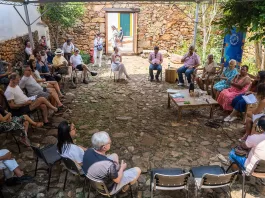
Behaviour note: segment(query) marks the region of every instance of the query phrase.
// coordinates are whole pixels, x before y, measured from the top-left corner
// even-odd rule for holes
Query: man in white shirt
[[[71,43],[71,39],[67,39],[67,41],[63,44],[63,48],[62,51],[63,49],[65,59],[69,62],[70,58],[72,54],[73,51],[74,53],[74,46],[72,42]]]
[[[84,64],[81,56],[79,53],[79,49],[76,48],[73,55],[70,58],[70,62],[72,66],[73,70],[78,69],[79,71],[83,71],[83,78],[84,76],[83,82],[84,84],[88,84],[88,81],[86,79],[87,75],[87,71],[88,73],[89,71],[88,67]]]
[[[231,161],[236,163],[237,164],[231,167],[234,171],[238,166],[242,169],[247,171],[249,174],[257,161],[261,160],[265,160],[265,116],[262,116],[255,125],[256,125],[255,129],[256,133],[249,136],[248,137],[245,142],[241,146],[242,148],[247,149],[251,149],[249,153],[248,152],[248,157],[245,157],[236,155],[234,148],[231,152],[230,151],[229,157]]]
[[[36,109],[40,109],[42,112],[44,125],[48,125],[49,124],[48,117],[48,108],[53,110],[56,112],[59,110],[51,104],[46,98],[42,97],[40,97],[34,100],[30,100],[23,92],[19,86],[18,86],[20,78],[17,73],[12,73],[9,78],[10,78],[10,82],[4,94],[8,102],[9,106],[12,111],[12,115],[15,116],[20,116],[25,114],[29,114],[32,111]]]

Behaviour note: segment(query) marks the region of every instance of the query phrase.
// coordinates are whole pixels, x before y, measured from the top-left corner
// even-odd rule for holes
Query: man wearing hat
[[[74,51],[74,46],[72,42],[71,43],[71,39],[67,39],[65,43],[63,44],[63,48],[62,48],[64,55],[65,59],[69,62],[71,56]]]
[[[84,77],[83,82],[84,84],[88,84],[88,83],[87,79],[86,81],[87,73],[89,70],[85,64],[83,62],[81,55],[79,53],[79,49],[76,48],[74,51],[74,53],[70,58],[70,62],[72,66],[72,68],[73,70],[78,69],[79,71],[83,71],[84,75],[83,73],[83,79]]]
[[[68,61],[62,56],[63,52],[59,47],[58,49],[56,49],[55,53],[55,57],[54,57],[52,62],[53,64],[54,69],[55,69],[57,72],[60,68],[65,67],[68,65]]]

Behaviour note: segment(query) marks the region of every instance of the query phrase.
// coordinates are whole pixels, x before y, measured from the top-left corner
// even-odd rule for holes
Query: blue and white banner
[[[231,31],[231,34],[229,34],[225,35],[224,40],[224,57],[223,55],[224,61],[223,59],[225,68],[226,67],[229,65],[229,61],[232,59],[234,59],[236,60],[238,64],[236,65],[240,65],[242,60],[243,49],[245,41],[246,35],[246,33],[244,32],[236,32],[236,30],[234,27]]]

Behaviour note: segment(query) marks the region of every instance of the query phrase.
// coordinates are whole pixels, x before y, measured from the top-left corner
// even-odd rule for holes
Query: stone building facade
[[[69,28],[65,31],[60,33],[59,43],[63,43],[66,38],[73,38],[75,45],[80,49],[87,51],[93,46],[94,35],[98,32],[100,32],[105,39],[106,33],[106,8],[136,8],[140,10],[137,14],[138,21],[137,22],[137,52],[140,53],[145,49],[152,49],[156,45],[165,50],[172,51],[179,47],[186,41],[192,43],[193,39],[194,21],[193,23],[194,13],[190,13],[184,14],[181,10],[187,11],[192,6],[184,6],[179,4],[175,5],[157,4],[153,4],[151,1],[144,4],[142,3],[128,4],[124,2],[120,4],[117,2],[113,4],[108,3],[104,4],[98,3],[87,3],[85,14],[82,19],[78,22],[74,28]],[[52,31],[53,27],[50,27],[50,32]],[[186,16],[190,14],[190,18]]]

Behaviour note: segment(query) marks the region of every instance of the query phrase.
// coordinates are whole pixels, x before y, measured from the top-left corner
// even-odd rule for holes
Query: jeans
[[[191,83],[191,75],[193,74],[194,70],[194,68],[190,69],[184,65],[185,66],[180,67],[177,71],[179,79],[179,83],[184,83],[183,77],[182,74],[185,73],[186,78],[187,76],[188,83]]]
[[[157,80],[162,70],[162,66],[160,65],[156,65],[150,64],[149,68],[149,72],[151,79],[154,79],[153,70],[157,70],[156,76]]]

